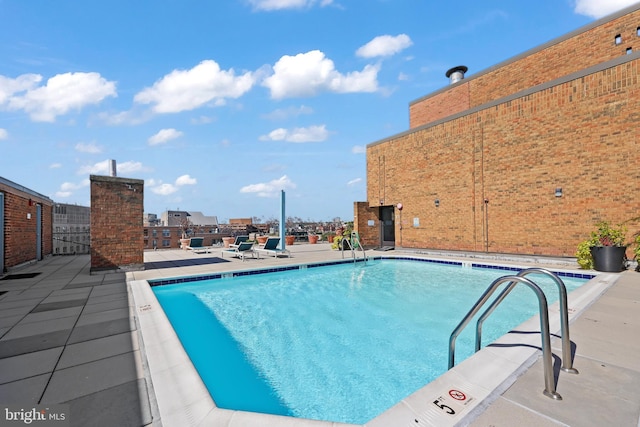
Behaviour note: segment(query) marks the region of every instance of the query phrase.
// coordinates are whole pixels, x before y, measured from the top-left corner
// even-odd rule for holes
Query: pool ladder
[[[355,231],[352,231],[349,239],[343,238],[340,242],[342,254],[342,258],[344,258],[344,243],[345,241],[351,252],[354,263],[356,262],[356,255],[355,251],[358,247],[363,253],[363,259],[366,264],[367,258],[366,253],[360,242],[359,234]]]
[[[476,326],[476,333],[475,352],[479,351],[481,346],[482,323],[520,282],[534,291],[538,299],[544,372],[545,387],[543,394],[555,400],[562,400],[561,395],[556,392],[552,360],[549,326],[548,303],[543,291],[531,280],[523,276],[534,273],[548,275],[553,279],[559,290],[559,297],[562,343],[562,370],[568,373],[578,374],[577,370],[572,366],[571,347],[569,332],[566,286],[558,276],[550,271],[540,268],[531,268],[520,271],[517,275],[504,276],[495,280],[487,289],[451,334],[449,342],[449,370],[455,365],[455,343],[458,336],[500,285],[507,282],[507,286],[489,306],[478,319]]]

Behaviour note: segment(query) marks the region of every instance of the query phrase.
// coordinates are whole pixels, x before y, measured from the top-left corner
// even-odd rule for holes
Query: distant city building
[[[162,213],[160,223],[156,225],[169,226],[181,226],[188,218],[189,223],[195,226],[218,226],[218,220],[216,216],[206,216],[198,211],[176,211],[170,210]]]
[[[90,207],[58,203],[53,206],[53,255],[90,254]]]
[[[150,226],[156,226],[160,225],[160,220],[157,216],[156,214],[149,213],[145,213],[143,216],[143,224],[145,227]]]

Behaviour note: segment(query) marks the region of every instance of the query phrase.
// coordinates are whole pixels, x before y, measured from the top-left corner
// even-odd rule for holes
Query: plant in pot
[[[181,248],[185,249],[189,246],[190,242],[190,238],[188,237],[190,229],[191,224],[188,218],[186,217],[180,221],[180,228],[181,236],[180,240]]]
[[[597,229],[591,233],[591,237],[579,244],[576,253],[577,261],[581,268],[586,269],[593,268],[598,271],[609,272],[622,272],[626,267],[626,252],[625,237],[627,229],[621,225],[616,227],[612,226],[605,220],[596,224]]]

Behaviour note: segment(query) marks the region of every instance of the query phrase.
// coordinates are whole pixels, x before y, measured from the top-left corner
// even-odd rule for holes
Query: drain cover
[[[42,273],[39,272],[35,272],[37,273],[29,273],[15,274],[11,274],[6,276],[1,279],[0,280],[13,280],[31,278],[35,277]]]

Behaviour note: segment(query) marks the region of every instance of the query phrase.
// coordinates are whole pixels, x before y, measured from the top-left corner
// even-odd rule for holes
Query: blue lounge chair
[[[203,252],[208,253],[210,249],[209,247],[205,247],[203,244],[204,240],[204,238],[200,237],[192,237],[189,244],[186,248],[187,250],[191,250],[197,253]]]
[[[269,237],[265,243],[264,247],[255,249],[258,254],[262,253],[276,257],[281,254],[287,255],[287,258],[291,256],[289,251],[285,249],[280,249],[277,247],[280,241],[280,238],[274,237]]]
[[[222,250],[222,256],[223,258],[225,253],[229,254],[233,254],[235,256],[240,257],[244,262],[246,255],[250,253],[254,258],[257,253],[253,249],[253,242],[241,242],[238,246],[234,248],[230,248]],[[258,257],[259,259],[259,254]]]
[[[231,248],[237,248],[242,242],[246,242],[248,240],[249,236],[247,235],[238,235],[240,236],[236,236],[234,243],[229,246]]]

